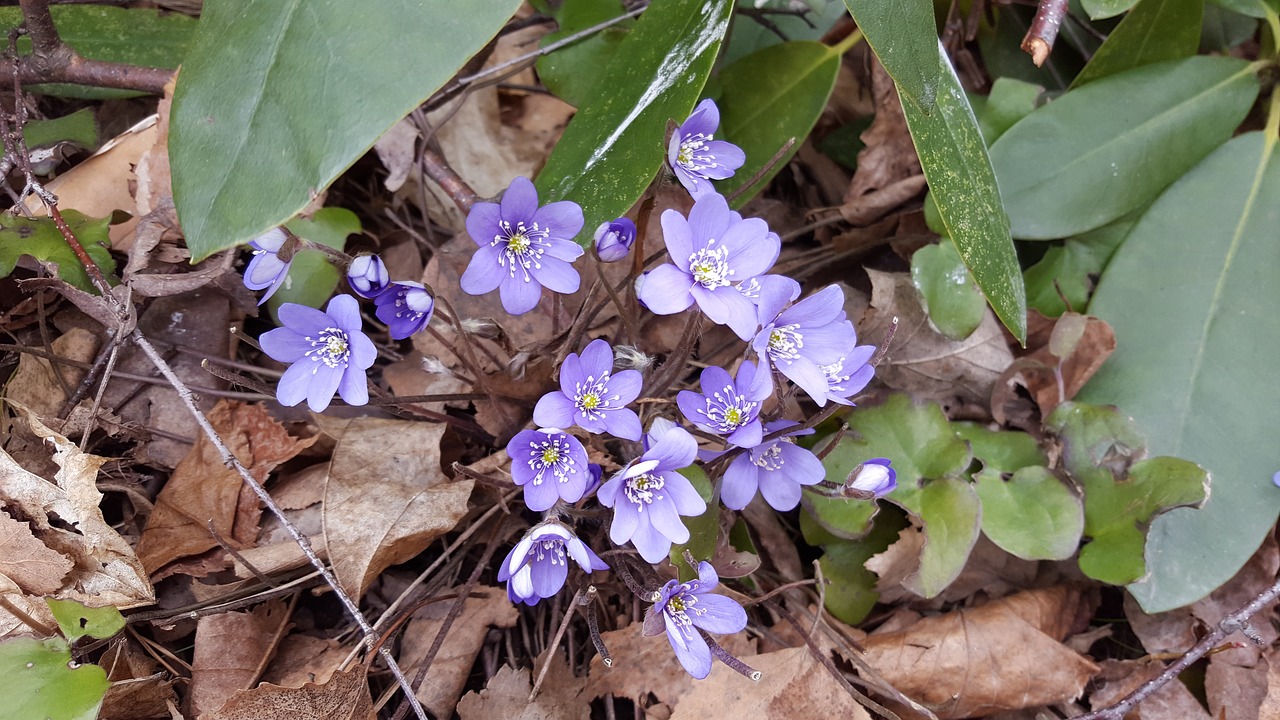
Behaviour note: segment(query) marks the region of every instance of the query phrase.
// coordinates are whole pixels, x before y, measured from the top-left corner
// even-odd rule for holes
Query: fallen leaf
[[[272,599],[246,612],[228,612],[199,617],[196,630],[189,699],[193,716],[199,717],[211,709],[222,707],[237,691],[251,689],[283,635],[289,618],[284,600]]]
[[[1145,682],[1162,672],[1165,667],[1164,662],[1154,659],[1128,661],[1104,660],[1100,665],[1100,671],[1095,679],[1095,687],[1089,699],[1091,708],[1096,711],[1117,703]],[[1126,720],[1212,720],[1213,716],[1209,715],[1194,696],[1180,680],[1175,679],[1163,686],[1126,715]]]
[[[173,688],[174,679],[166,672],[157,672],[157,664],[133,639],[123,638],[111,643],[97,663],[104,668],[111,683],[104,698],[98,718],[102,720],[150,720],[154,718],[170,718],[168,704],[177,700]]]
[[[608,694],[638,700],[652,693],[659,703],[675,705],[699,683],[714,679],[723,674],[739,677],[736,672],[717,662],[713,663],[711,673],[706,680],[696,680],[683,671],[666,636],[643,637],[640,623],[634,623],[621,629],[600,633],[613,661],[612,666],[606,668],[598,655],[591,658],[586,689],[587,696],[593,699]],[[753,644],[742,632],[727,636],[715,636],[718,643],[733,655],[740,657],[754,654]]]
[[[50,360],[23,353],[19,355],[18,367],[5,386],[5,394],[8,399],[26,406],[39,418],[56,418],[67,397]],[[97,353],[99,345],[98,338],[88,329],[73,327],[50,343],[52,352],[57,356],[84,363],[92,363]],[[85,371],[60,364],[59,370],[67,387],[75,388],[84,376]]]
[[[75,564],[64,555],[48,548],[33,536],[27,523],[16,521],[0,509],[0,574],[7,576],[25,593],[35,596],[51,595],[62,587],[63,580]]]
[[[399,121],[383,134],[374,144],[374,149],[379,159],[388,172],[383,184],[388,192],[395,193],[405,184],[411,170],[415,168],[417,161],[416,145],[420,133],[412,120],[407,118]]]
[[[138,217],[145,216],[166,202],[172,200],[171,174],[168,150],[170,115],[176,81],[176,75],[164,85],[164,93],[157,106],[157,118],[154,144],[143,153],[134,169],[134,173],[137,178],[135,199]]]
[[[310,635],[294,633],[288,636],[281,642],[271,663],[263,674],[262,682],[287,687],[300,687],[309,682],[324,683],[328,681],[348,656],[350,649],[337,640],[321,638]]]
[[[574,678],[562,657],[558,653],[537,694],[531,701],[532,674],[529,669],[515,669],[503,664],[480,692],[469,692],[457,705],[457,712],[462,720],[490,720],[497,717],[506,720],[577,720],[591,716],[590,706],[583,692],[586,678]],[[538,665],[540,669],[545,659],[540,659]]]
[[[470,478],[448,479],[440,465],[440,441],[446,428],[444,424],[365,418],[337,421],[320,418],[321,428],[336,439],[323,504],[324,533],[334,574],[351,597],[361,597],[371,581],[386,568],[416,556],[434,540],[454,528],[465,513],[474,482]]]
[[[700,720],[711,717],[804,718],[835,717],[847,720],[870,720],[870,715],[829,673],[823,665],[811,655],[807,647],[796,647],[759,655],[739,658],[763,674],[759,683],[753,683],[744,676],[731,672],[719,672],[698,683],[675,705],[671,720]]]
[[[872,125],[860,136],[866,147],[859,152],[857,168],[843,200],[847,203],[851,202],[871,191],[887,187],[898,181],[920,174],[920,167],[894,83],[878,61],[872,59],[871,87],[876,109]]]
[[[1098,318],[1067,312],[1055,320],[1044,318],[1032,309],[1029,319],[1028,348],[1035,348],[1006,369],[994,386],[991,401],[993,415],[997,422],[1003,422],[1010,404],[1023,401],[1016,391],[1017,387],[1025,388],[1034,400],[1042,418],[1046,417],[1061,403],[1072,399],[1116,349],[1115,333],[1106,322]],[[1054,355],[1051,340],[1053,328],[1064,328],[1069,324],[1081,331],[1079,338],[1072,343],[1062,359]],[[1062,379],[1061,392],[1055,368],[1059,368]]]
[[[1266,694],[1260,705],[1259,712],[1259,720],[1280,720],[1280,660],[1274,648],[1268,650],[1265,657],[1267,664],[1267,685]]]
[[[335,673],[329,681],[323,684],[309,683],[299,688],[285,688],[265,683],[251,690],[240,690],[216,712],[202,716],[201,720],[265,720],[269,719],[306,720],[376,720],[366,678],[366,668],[358,667],[350,671]]]

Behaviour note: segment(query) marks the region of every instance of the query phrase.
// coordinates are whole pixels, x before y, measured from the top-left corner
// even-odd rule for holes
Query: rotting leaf
[[[537,694],[531,701],[532,679],[530,669],[514,669],[504,663],[481,691],[468,693],[456,706],[461,720],[490,720],[497,717],[506,720],[576,720],[591,716],[590,707],[582,693],[587,678],[575,678],[567,665],[558,652]],[[540,669],[547,660],[544,652],[535,666]]]
[[[286,688],[264,683],[253,689],[240,691],[218,710],[202,716],[202,720],[262,720],[266,718],[287,718],[291,720],[375,720],[376,714],[373,709],[364,667],[357,667],[352,670],[334,673],[328,682],[322,684],[308,683],[300,688]]]
[[[75,564],[64,555],[47,547],[34,536],[26,523],[16,521],[5,512],[0,509],[0,575],[6,576],[28,595],[40,596],[52,594],[62,588],[63,580]]]
[[[226,612],[199,618],[196,628],[194,654],[191,667],[190,700],[194,715],[198,716],[224,705],[237,691],[250,689],[257,680],[261,670],[283,636],[288,618],[285,603],[279,599],[273,599],[245,612]]]
[[[783,707],[788,716],[798,718],[834,717],[843,720],[870,720],[870,715],[829,673],[806,647],[794,647],[767,653],[739,658],[762,674],[760,681],[754,685],[737,673],[719,672],[698,683],[675,705],[671,720],[701,720],[705,718],[722,718],[775,717]]]

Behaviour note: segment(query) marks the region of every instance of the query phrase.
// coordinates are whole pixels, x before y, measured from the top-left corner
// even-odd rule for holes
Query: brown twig
[[[1038,9],[1021,44],[1021,49],[1031,55],[1034,64],[1038,67],[1042,66],[1051,51],[1068,8],[1068,0],[1040,0]]]
[[[81,56],[60,38],[50,13],[48,0],[19,0],[27,33],[32,42],[33,54],[18,59],[18,75],[23,83],[46,83],[61,82],[107,88],[134,90],[160,95],[164,93],[164,86],[174,75],[174,70],[128,65],[87,59]]]
[[[473,205],[477,202],[477,194],[447,163],[441,155],[429,147],[425,147],[422,152],[422,163],[424,172],[446,192],[461,212],[468,213]]]

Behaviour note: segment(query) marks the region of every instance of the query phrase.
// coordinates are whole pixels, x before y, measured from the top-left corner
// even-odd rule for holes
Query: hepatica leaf
[[[85,270],[57,228],[52,218],[25,218],[4,214],[0,219],[0,278],[11,273],[21,255],[28,255],[42,261],[57,263],[59,278],[87,292],[96,293]],[[89,218],[73,210],[63,210],[62,214],[73,233],[93,261],[108,277],[114,272],[115,264],[106,247],[109,242],[108,231],[109,218],[97,219]]]
[[[964,340],[980,325],[985,313],[986,301],[962,260],[953,242],[944,237],[939,243],[923,247],[911,257],[911,277],[932,323],[944,335],[954,340]]]
[[[62,637],[39,640],[31,638],[15,638],[0,643],[0,696],[3,700],[3,716],[7,718],[38,718],[42,720],[95,720],[109,685],[105,671],[97,665],[76,666],[72,661],[69,646]]]

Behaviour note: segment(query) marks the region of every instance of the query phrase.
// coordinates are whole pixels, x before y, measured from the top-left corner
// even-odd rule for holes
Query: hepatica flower
[[[573,559],[587,573],[608,569],[606,564],[564,525],[555,521],[548,521],[533,527],[508,554],[501,565],[497,577],[498,581],[507,581],[507,595],[513,603],[523,602],[531,606],[558,593],[567,579],[569,558]]]
[[[277,254],[287,239],[287,234],[282,228],[276,227],[248,243],[254,250],[251,260],[244,271],[244,285],[251,290],[268,289],[259,301],[258,306],[264,303],[284,284],[291,263],[280,260]]]
[[[831,285],[783,310],[787,295],[766,287],[762,292],[758,307],[761,328],[751,343],[763,363],[771,364],[808,393],[819,406],[823,406],[829,398],[830,381],[822,366],[838,363],[853,351],[856,343],[856,334],[843,309],[844,296],[839,286]]]
[[[416,333],[428,324],[434,309],[434,299],[426,288],[422,284],[406,281],[400,281],[389,284],[375,299],[376,317],[388,326],[391,339],[405,339]]]
[[[277,397],[282,405],[293,406],[306,399],[311,410],[321,412],[328,407],[336,391],[348,405],[365,405],[368,400],[365,371],[376,361],[376,350],[372,342],[361,330],[361,320],[357,301],[349,295],[338,295],[331,300],[324,311],[293,303],[285,303],[280,306],[278,316],[283,326],[262,334],[258,340],[264,352],[277,361],[291,364],[278,382]]]
[[[729,597],[712,592],[718,585],[718,576],[711,564],[704,561],[698,564],[698,579],[683,583],[673,580],[668,581],[660,591],[658,600],[646,614],[644,629],[646,635],[658,634],[664,630],[680,664],[695,679],[705,679],[710,672],[712,661],[712,652],[706,641],[699,633],[698,629],[717,634],[731,634],[742,631],[748,622],[745,610]],[[657,618],[661,618],[662,626],[657,628]]]
[[[734,510],[742,510],[752,500],[758,488],[767,503],[776,510],[785,511],[795,508],[801,499],[801,487],[819,483],[825,477],[825,469],[813,453],[795,444],[792,437],[814,433],[812,429],[787,432],[781,437],[767,441],[734,458],[725,470],[721,489],[723,505]],[[798,425],[795,421],[779,420],[768,423],[764,429],[766,434]]]
[[[466,219],[467,232],[479,247],[460,280],[462,290],[473,295],[481,295],[498,289],[504,309],[510,314],[520,315],[534,308],[540,300],[542,287],[561,293],[573,293],[579,289],[580,277],[570,264],[583,254],[583,249],[571,240],[582,228],[584,220],[581,208],[572,201],[555,202],[539,208],[536,188],[528,178],[517,177],[502,196],[501,203],[476,203]]]
[[[594,236],[596,253],[600,260],[604,262],[616,262],[626,258],[636,238],[637,229],[633,221],[625,217],[621,217],[609,222],[604,223],[597,228]]]
[[[780,252],[780,240],[759,218],[743,219],[728,209],[727,201],[721,195],[709,194],[696,201],[687,219],[674,210],[665,210],[661,217],[664,239],[671,261],[645,274],[637,287],[638,298],[654,313],[663,315],[681,312],[696,302],[701,310],[716,323],[727,325],[742,339],[750,340],[758,325],[756,306],[736,285],[762,274],[772,267]]]
[[[617,544],[631,542],[647,562],[657,563],[667,556],[673,543],[686,543],[691,535],[678,516],[697,516],[705,512],[707,507],[690,482],[676,471],[689,466],[697,454],[697,442],[685,429],[674,427],[659,437],[645,453],[628,467],[603,484],[597,492],[598,499],[606,506],[614,509],[614,517],[610,529],[610,538]]]
[[[572,504],[582,498],[591,479],[585,447],[576,438],[554,427],[535,430],[525,430],[515,435],[505,448],[511,460],[511,471],[515,484],[523,487],[526,506],[535,512],[550,509],[559,499]]]
[[[718,180],[730,177],[745,163],[745,153],[738,147],[725,141],[713,140],[720,121],[718,108],[710,98],[701,102],[690,116],[671,136],[668,151],[668,161],[680,183],[697,199],[715,192],[710,179]]]
[[[834,363],[820,367],[828,382],[827,396],[831,401],[846,405],[854,405],[849,399],[865,388],[874,375],[874,367],[867,363],[876,351],[876,346],[865,345],[854,347],[850,353]]]
[[[640,440],[642,430],[637,413],[624,407],[637,398],[642,386],[641,372],[629,369],[613,374],[614,352],[605,340],[598,339],[588,344],[581,355],[571,353],[563,362],[560,369],[561,390],[548,393],[539,400],[534,410],[533,419],[539,426],[566,427],[577,425],[592,433],[607,432],[615,436],[631,440]]]
[[[845,494],[862,499],[869,499],[882,497],[890,493],[897,487],[896,478],[896,472],[887,458],[874,458],[866,461],[851,473],[845,484],[844,490]]]
[[[735,380],[725,369],[715,366],[706,368],[701,375],[702,394],[692,391],[681,391],[677,397],[677,402],[683,414],[701,430],[724,436],[731,445],[748,448],[758,445],[762,439],[762,426],[759,416],[762,402],[772,393],[772,381],[768,369],[745,361],[739,369]]]
[[[363,254],[354,258],[348,267],[347,276],[348,283],[354,293],[361,297],[368,299],[376,298],[390,283],[389,273],[385,265],[377,255],[369,254]]]

